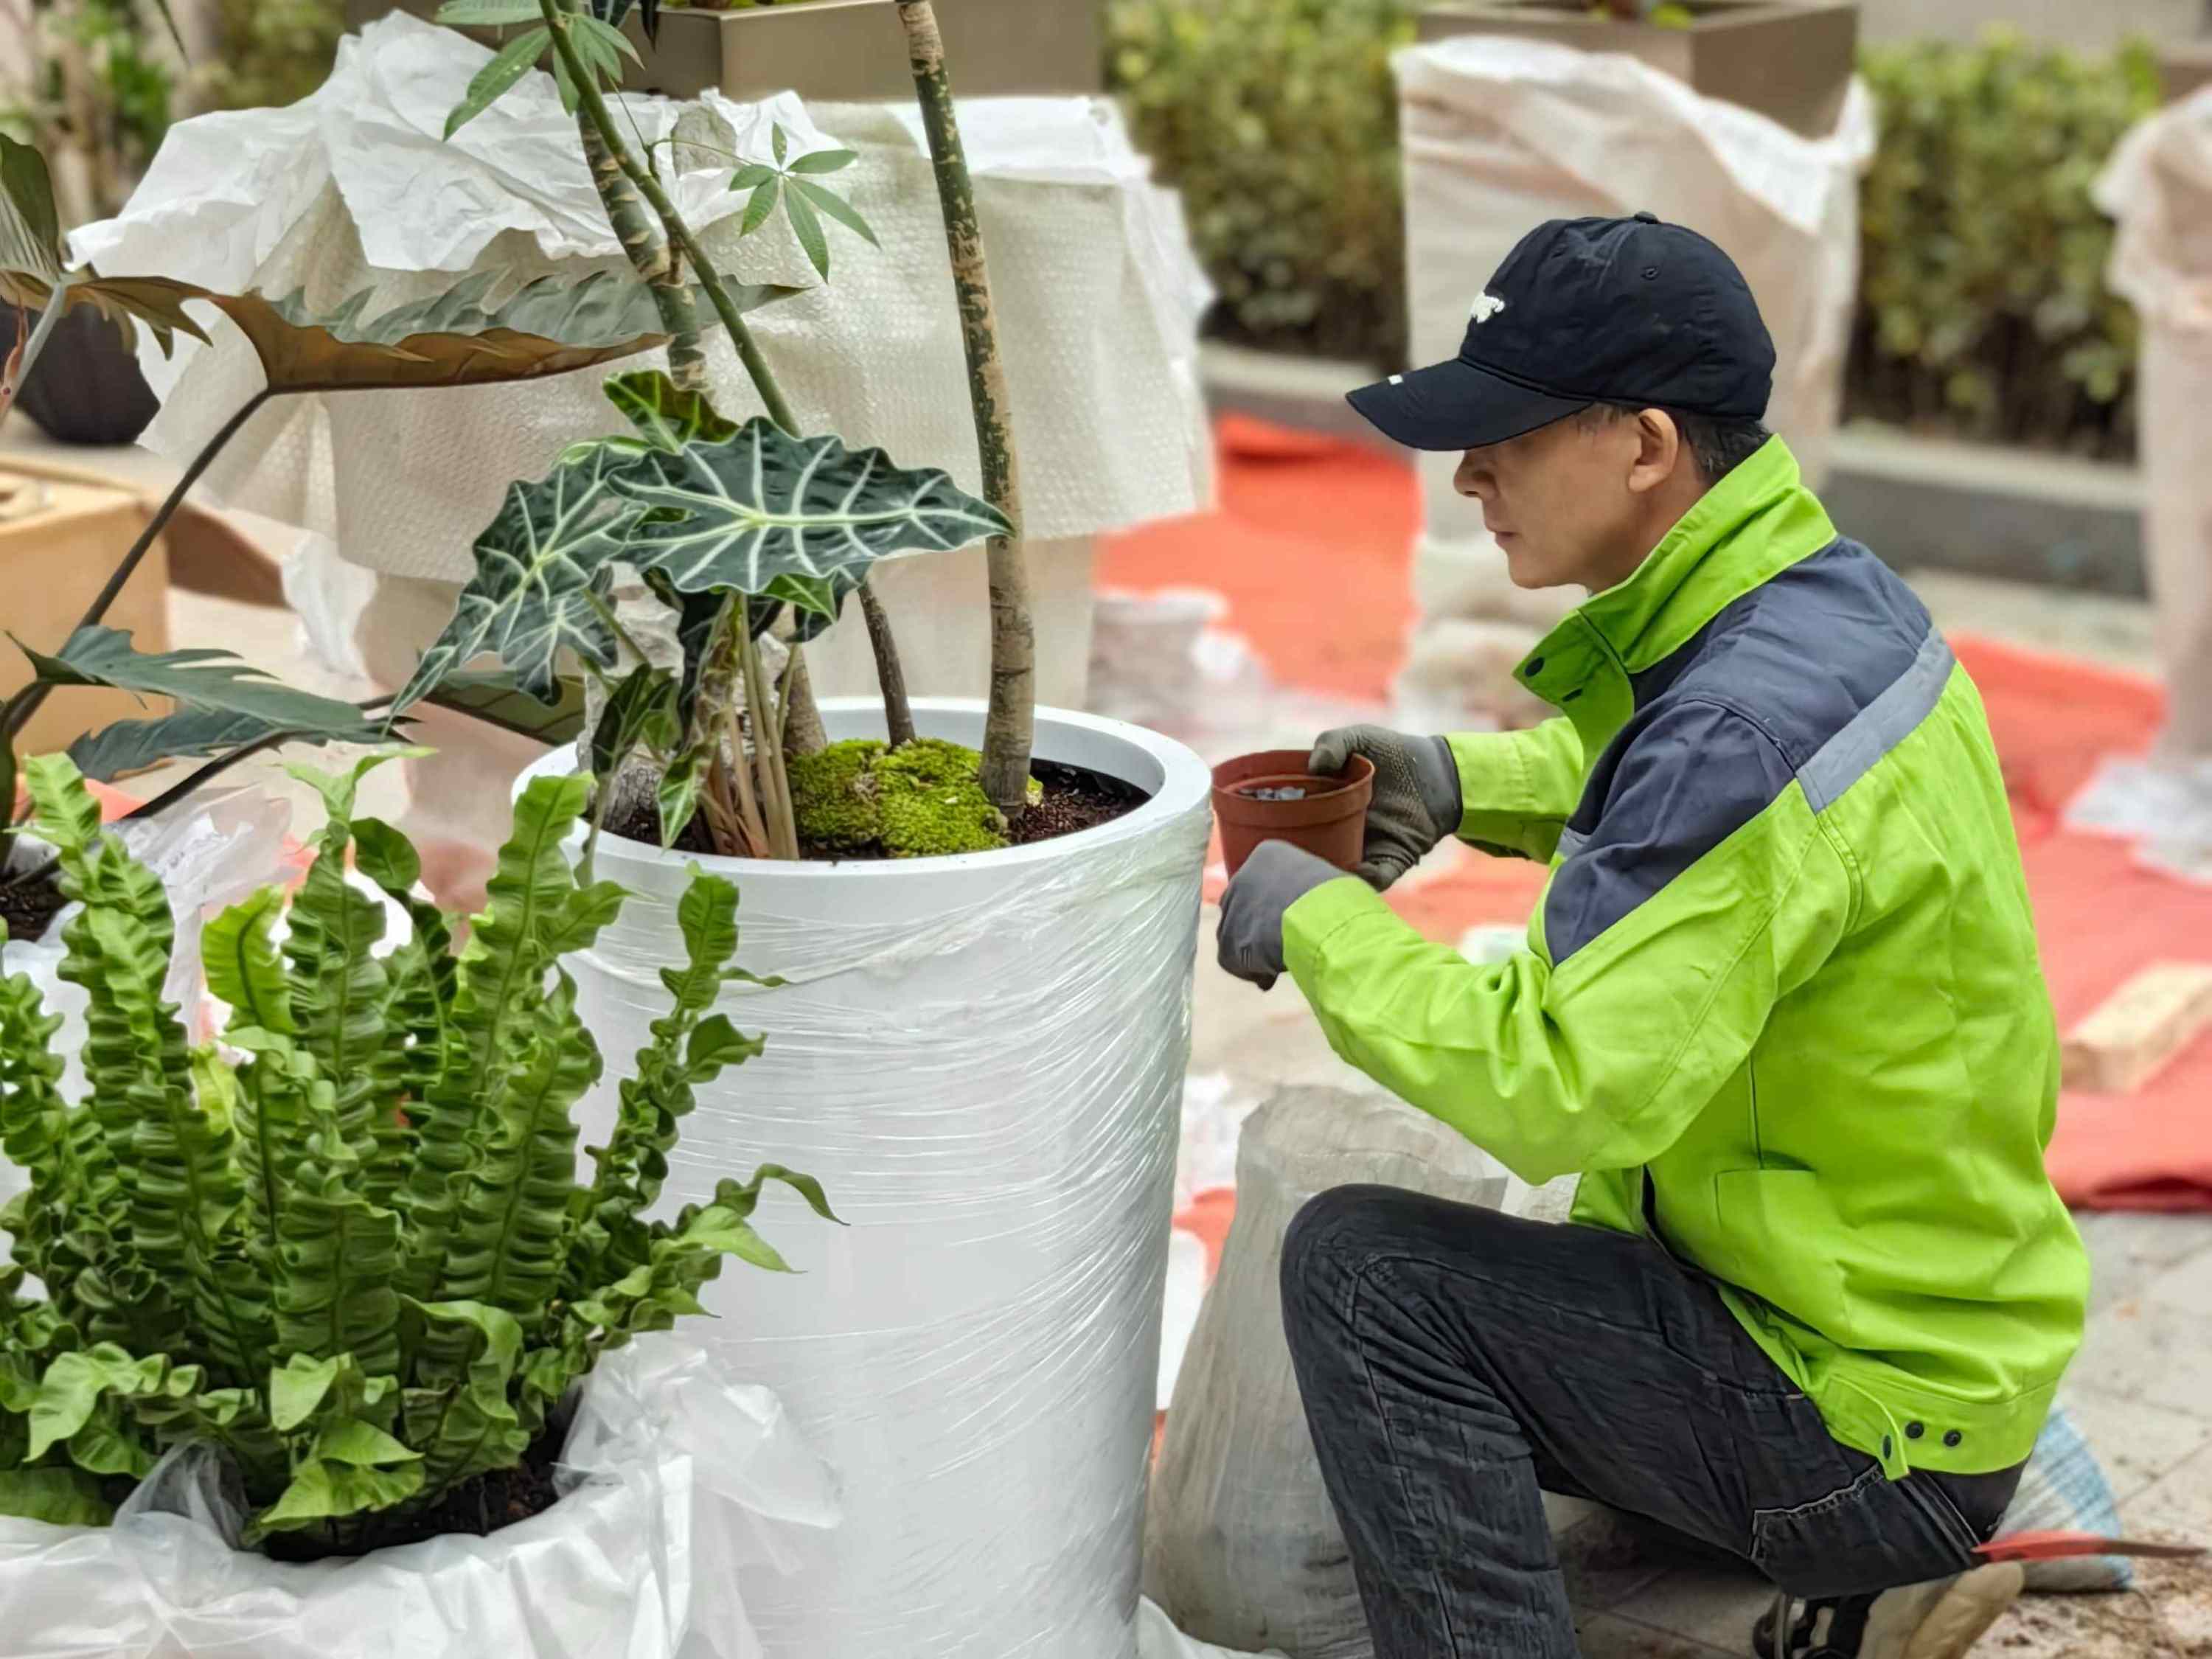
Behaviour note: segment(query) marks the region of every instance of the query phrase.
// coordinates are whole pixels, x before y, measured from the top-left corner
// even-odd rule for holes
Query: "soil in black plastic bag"
[[[38,940],[67,902],[52,878],[39,882],[0,887],[0,919],[4,919],[8,939],[19,941]]]
[[[515,1468],[490,1472],[453,1489],[428,1510],[393,1516],[370,1514],[334,1538],[297,1534],[272,1534],[261,1547],[272,1559],[298,1563],[362,1557],[378,1551],[453,1535],[486,1536],[549,1510],[559,1499],[553,1476],[568,1430],[564,1421],[542,1433]]]
[[[1133,785],[1083,768],[1040,760],[1032,762],[1031,775],[1042,787],[1042,799],[1011,825],[1011,841],[1016,845],[1029,845],[1058,839],[1110,823],[1143,805],[1151,797]],[[659,826],[653,806],[641,800],[632,810],[609,820],[607,833],[649,845],[657,844]],[[715,852],[702,819],[696,815],[672,850],[702,854]],[[801,857],[807,861],[836,863],[882,860],[882,854],[835,851],[803,846]]]

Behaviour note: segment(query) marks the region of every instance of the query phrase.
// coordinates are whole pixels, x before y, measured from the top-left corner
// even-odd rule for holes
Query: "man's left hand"
[[[1284,914],[1308,892],[1347,872],[1285,842],[1266,842],[1254,849],[1223,896],[1218,937],[1219,965],[1229,973],[1267,991],[1285,970],[1283,926]]]

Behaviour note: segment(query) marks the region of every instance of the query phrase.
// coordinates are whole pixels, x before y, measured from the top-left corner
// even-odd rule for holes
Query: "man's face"
[[[1506,442],[1467,451],[1455,477],[1459,493],[1481,501],[1485,523],[1506,556],[1510,580],[1520,587],[1534,589],[1573,585],[1601,590],[1626,578],[1650,548],[1644,540],[1645,495],[1634,487],[1644,447],[1635,418],[1589,421],[1571,416]]]

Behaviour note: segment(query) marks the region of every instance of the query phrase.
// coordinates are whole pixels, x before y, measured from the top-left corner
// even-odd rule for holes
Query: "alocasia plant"
[[[730,1255],[772,1271],[785,1264],[750,1224],[765,1183],[783,1182],[831,1217],[815,1182],[771,1164],[669,1219],[650,1220],[693,1091],[761,1049],[714,1007],[736,969],[738,890],[725,879],[696,876],[678,907],[686,957],[660,975],[672,1002],[620,1084],[618,1118],[588,1184],[576,1180],[574,1106],[604,1070],[561,959],[588,946],[622,908],[620,889],[577,878],[561,848],[585,806],[586,779],[538,779],[526,791],[467,945],[456,955],[446,917],[413,896],[414,852],[388,824],[354,816],[356,784],[378,755],[342,775],[310,775],[330,809],[313,866],[288,908],[273,888],[226,912],[204,933],[208,985],[234,1012],[220,1041],[196,1050],[162,991],[173,936],[161,886],[123,850],[66,757],[29,763],[37,832],[60,850],[64,887],[83,907],[65,927],[63,975],[88,993],[83,1103],[63,1098],[58,1030],[27,975],[0,979],[0,1145],[30,1181],[1,1215],[14,1260],[0,1272],[0,1513],[95,1524],[170,1446],[211,1441],[234,1463],[252,1510],[250,1540],[282,1532],[358,1548],[376,1528],[523,1459],[562,1398],[605,1351],[699,1310],[697,1294]],[[413,936],[380,954],[386,913],[345,878],[347,855],[408,911]]]

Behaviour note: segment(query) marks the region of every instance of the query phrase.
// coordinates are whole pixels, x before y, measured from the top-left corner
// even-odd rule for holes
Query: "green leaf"
[[[291,1432],[312,1418],[329,1395],[339,1372],[340,1362],[336,1357],[318,1357],[295,1353],[271,1372],[269,1382],[269,1406],[271,1425],[280,1432]]]
[[[572,744],[582,734],[586,715],[585,683],[580,676],[556,676],[555,701],[548,705],[527,692],[506,669],[458,671],[447,675],[422,702],[471,716],[492,726],[553,746]]]
[[[711,1082],[729,1066],[740,1064],[760,1056],[766,1046],[763,1038],[748,1036],[738,1031],[726,1015],[715,1014],[704,1020],[692,1033],[685,1052],[684,1072],[688,1080],[696,1085]]]
[[[65,259],[59,215],[46,162],[37,149],[0,132],[0,271],[19,272],[49,284],[61,280]]]
[[[662,775],[656,792],[660,842],[664,849],[672,847],[695,815],[713,755],[706,746],[701,745],[685,750],[672,761]]]
[[[119,721],[76,739],[66,750],[85,776],[97,781],[112,782],[178,759],[210,757],[231,753],[283,734],[287,741],[317,747],[332,740],[325,732],[300,732],[256,715],[225,711],[191,710],[166,717]]]
[[[679,388],[665,371],[653,370],[622,374],[610,378],[603,387],[609,398],[629,420],[647,443],[669,453],[678,453],[692,441],[721,442],[735,436],[741,428],[717,413],[703,392]]]
[[[285,907],[283,889],[270,884],[225,911],[204,928],[201,942],[204,970],[209,993],[233,1008],[232,1026],[253,1026],[287,1035],[295,1030],[284,969],[272,939],[273,926]]]
[[[55,1445],[72,1440],[90,1424],[104,1401],[112,1395],[129,1398],[159,1392],[169,1376],[170,1363],[165,1355],[137,1358],[118,1345],[102,1343],[88,1349],[62,1354],[46,1370],[28,1413],[27,1461],[35,1462]],[[198,1376],[193,1371],[186,1380],[196,1385]]]
[[[787,135],[780,123],[772,126],[772,147],[775,163],[778,167],[782,167],[787,163],[789,145]]]
[[[355,819],[353,825],[356,869],[384,892],[394,896],[410,891],[421,880],[421,859],[411,843],[394,826],[376,818]]]
[[[830,258],[827,238],[821,223],[805,193],[797,187],[798,181],[793,181],[793,187],[785,192],[783,198],[788,221],[805,252],[819,276],[826,281],[830,275]]]
[[[376,1426],[353,1418],[337,1419],[326,1425],[317,1436],[313,1454],[317,1460],[360,1468],[382,1468],[420,1461],[423,1455]]]
[[[347,1358],[372,1376],[394,1372],[400,1364],[399,1299],[395,1285],[400,1266],[400,1223],[395,1212],[372,1204],[363,1190],[362,1159],[338,1129],[336,1102],[326,1089],[308,1097],[307,1155],[289,1173],[277,1222],[272,1297],[282,1351],[324,1358]]]
[[[510,27],[542,22],[542,11],[534,0],[446,0],[435,15],[434,21],[454,28]]]
[[[554,957],[553,938],[573,936],[580,891],[563,847],[588,800],[589,779],[575,775],[533,779],[515,805],[514,832],[501,848],[488,890],[488,909],[475,920],[452,1008],[453,1036],[435,1089],[410,1113],[419,1120],[414,1165],[399,1200],[408,1221],[408,1255],[400,1283],[416,1299],[435,1300],[447,1269],[462,1182],[476,1164],[495,1122],[495,1104],[526,1059]],[[457,1375],[459,1361],[447,1353],[443,1362]]]
[[[454,1330],[463,1338],[467,1370],[459,1383],[440,1393],[420,1439],[427,1454],[422,1468],[425,1491],[434,1496],[487,1468],[513,1466],[527,1449],[530,1438],[509,1399],[509,1385],[522,1362],[523,1336],[520,1322],[504,1310],[465,1302],[413,1304],[428,1324]]]
[[[763,163],[748,163],[734,170],[729,186],[732,191],[754,190],[779,176],[775,168]]]
[[[246,1529],[245,1540],[250,1545],[271,1534],[310,1528],[331,1520],[393,1508],[417,1496],[425,1486],[422,1465],[414,1462],[393,1468],[360,1468],[334,1462],[315,1461],[302,1465],[276,1503],[255,1516]]]
[[[100,1482],[86,1472],[68,1467],[28,1469],[0,1469],[0,1514],[60,1526],[104,1527],[112,1519],[112,1506],[101,1496]]]
[[[860,574],[882,558],[910,552],[950,550],[1011,530],[1006,517],[934,469],[900,469],[880,450],[849,451],[834,434],[799,440],[759,417],[724,443],[693,442],[678,454],[647,453],[608,480],[612,489],[645,511],[623,523],[622,558],[641,570],[658,570],[682,593],[725,590],[750,595],[771,593],[777,583],[794,577],[819,581]]]
[[[443,137],[450,140],[458,131],[483,112],[528,74],[550,44],[550,31],[542,26],[531,29],[507,44],[471,81],[463,100],[448,114]],[[456,0],[445,11],[471,6],[476,0]],[[537,7],[528,8],[531,18],[538,15]],[[505,9],[520,9],[517,7],[501,7]]]
[[[592,770],[600,787],[607,786],[627,759],[641,745],[657,754],[671,754],[681,735],[676,719],[677,683],[672,674],[642,664],[629,673],[608,698],[593,735],[591,749]]]
[[[137,651],[128,632],[95,624],[77,629],[56,654],[49,656],[20,646],[42,683],[58,686],[104,686],[139,694],[170,697],[188,709],[246,715],[275,725],[316,733],[328,742],[375,742],[380,734],[375,724],[354,706],[287,687],[226,651],[202,647],[150,654]]]
[[[830,189],[802,179],[793,179],[793,189],[818,210],[875,246],[881,246],[878,236],[866,219],[843,198]]]
[[[603,668],[614,666],[619,653],[607,599],[615,562],[626,553],[628,528],[644,511],[614,487],[618,472],[635,460],[605,444],[582,446],[544,479],[511,484],[502,509],[474,544],[477,574],[462,590],[453,618],[424,654],[414,677],[392,705],[395,714],[424,697],[472,659],[487,652],[495,653],[523,690],[550,707],[560,696],[557,659],[564,648]]]
[[[848,149],[835,149],[812,152],[800,156],[791,163],[789,170],[793,173],[818,175],[835,173],[852,165],[858,160],[857,153]]]
[[[609,65],[610,78],[620,81],[620,58],[625,57],[641,68],[644,61],[635,46],[621,30],[586,13],[579,13],[573,15],[573,24],[580,40],[595,42],[599,50],[605,55],[603,61]]]
[[[740,235],[750,235],[762,228],[775,211],[781,195],[781,181],[779,176],[770,179],[756,188],[740,222]]]
[[[324,801],[331,822],[349,825],[353,815],[360,783],[371,773],[390,762],[427,756],[428,750],[388,748],[357,758],[350,768],[340,772],[331,772],[302,764],[289,765],[285,769],[289,775],[314,789]]]

